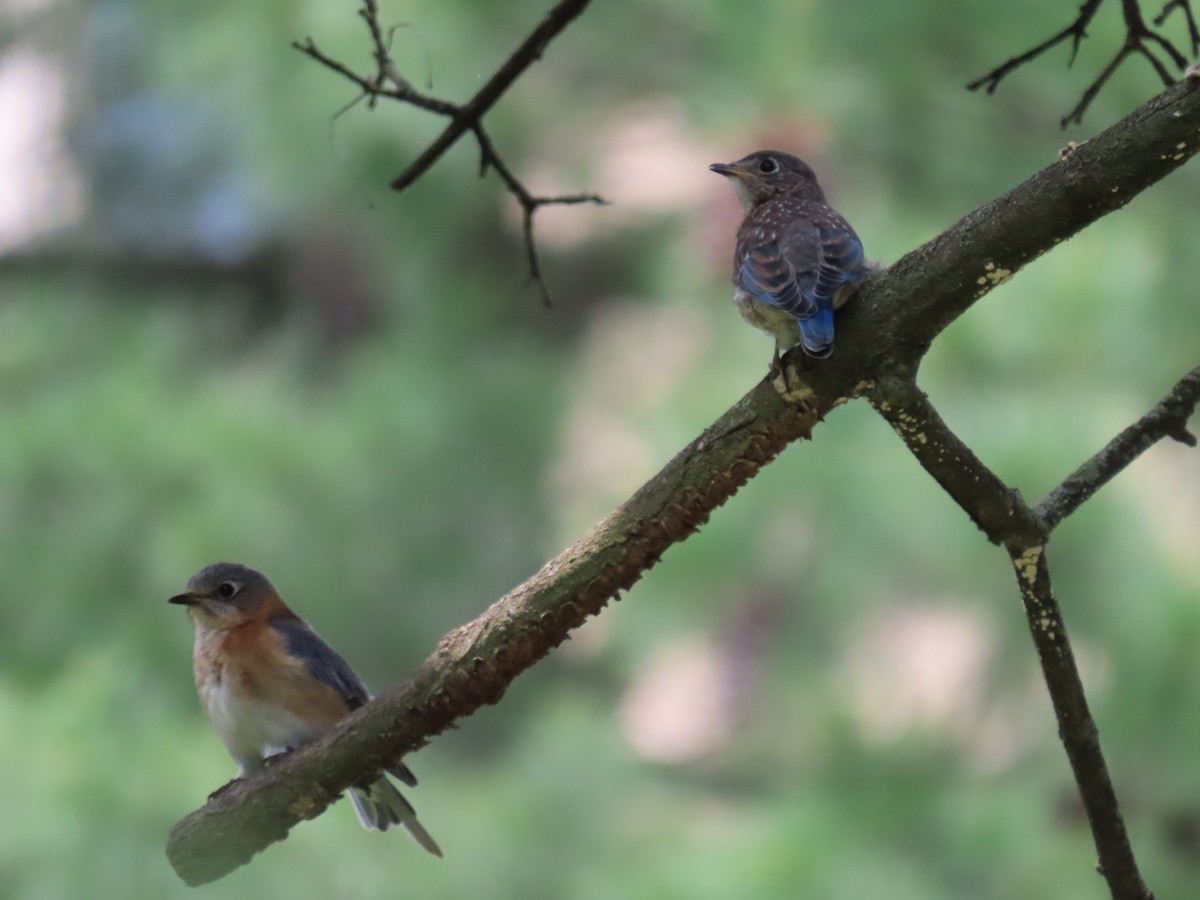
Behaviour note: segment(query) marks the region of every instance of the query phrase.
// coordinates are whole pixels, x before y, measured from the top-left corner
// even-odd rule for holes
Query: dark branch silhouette
[[[1033,509],[978,459],[948,427],[923,392],[907,377],[882,378],[866,395],[922,465],[993,542],[1005,545],[1012,561],[1028,621],[1064,744],[1097,846],[1101,872],[1108,879],[1113,897],[1148,900],[1151,896],[1138,871],[1074,658],[1059,606],[1052,589],[1045,547],[1054,528],[1145,450],[1167,436],[1195,447],[1197,441],[1184,427],[1200,401],[1200,370],[1199,366],[1187,374],[1150,412],[1124,431],[1050,493]]]
[[[1169,0],[1153,21],[1155,25],[1161,27],[1172,12],[1177,9],[1181,10],[1184,14],[1193,56],[1200,54],[1200,32],[1189,0]]]
[[[948,427],[924,393],[907,377],[888,377],[867,392],[869,400],[894,429],[921,464],[995,544],[1004,544],[1012,561],[1030,629],[1059,726],[1059,733],[1072,767],[1097,848],[1101,871],[1108,880],[1113,897],[1152,900],[1140,875],[1098,739],[1098,730],[1090,713],[1057,600],[1052,590],[1045,549],[1051,527],[972,453]],[[1190,403],[1177,399],[1165,415],[1179,429],[1200,397],[1199,376],[1188,386],[1197,393]],[[1169,430],[1147,427],[1142,433],[1161,439]]]
[[[1058,724],[1059,732],[1075,778],[1098,852],[1098,870],[1108,883],[1111,895],[1116,900],[1155,900],[1139,872],[1099,740],[1099,732],[1090,712],[1058,603],[1053,592],[1044,544],[1034,543],[1023,547],[1010,544],[1008,548],[1016,574],[1029,628],[1035,644]]]
[[[596,194],[582,193],[553,196],[539,196],[532,193],[501,158],[483,125],[483,117],[523,72],[542,55],[550,42],[584,11],[590,0],[560,0],[471,100],[461,105],[416,90],[392,58],[379,18],[376,0],[365,0],[359,14],[368,27],[376,70],[373,75],[360,74],[321,51],[311,37],[293,43],[293,47],[357,85],[361,92],[349,106],[365,98],[372,109],[380,96],[403,102],[451,119],[450,124],[390,185],[398,193],[413,184],[461,137],[468,132],[475,137],[480,153],[480,176],[493,169],[522,208],[525,249],[531,279],[536,285],[545,304],[550,305],[550,294],[543,278],[534,236],[534,214],[543,206],[587,203],[604,204],[605,200]]]
[[[1132,853],[1051,587],[1044,549],[1051,528],[1085,499],[1077,484],[1093,491],[1115,474],[1114,461],[1070,478],[1035,510],[984,465],[948,427],[914,381],[921,359],[944,327],[1030,261],[1118,207],[1183,164],[1198,149],[1193,139],[1200,116],[1200,78],[1180,83],[1005,195],[977,210],[870,280],[841,314],[837,354],[819,362],[794,354],[784,358],[801,402],[787,403],[768,378],[761,382],[600,524],[475,620],[447,635],[411,678],[377,698],[321,739],[280,759],[267,770],[234,782],[173,827],[166,850],[173,867],[188,884],[212,881],[244,863],[300,821],[320,814],[344,789],[419,746],[483,704],[497,702],[510,683],[627,588],[792,441],[810,436],[813,427],[848,399],[865,395],[923,465],[995,544],[1003,545],[1012,559],[1036,647],[1111,895],[1122,900],[1151,900]],[[1134,428],[1138,444],[1168,436],[1184,438],[1186,419],[1196,400],[1194,372]],[[1126,459],[1132,451],[1118,437],[1112,460]]]
[[[1166,65],[1153,51],[1156,46],[1180,72],[1187,67],[1187,59],[1167,37],[1147,26],[1138,0],[1120,0],[1127,36],[1116,54],[1087,88],[1072,111],[1060,121],[1064,128],[1071,123],[1080,123],[1085,112],[1108,80],[1126,59],[1137,53],[1148,61],[1165,86],[1169,87],[1175,79]],[[1104,0],[1084,0],[1074,21],[1063,30],[1025,53],[1011,58],[990,72],[968,84],[970,91],[985,88],[988,94],[994,93],[1002,80],[1018,68],[1066,40],[1071,38],[1071,53],[1067,67],[1074,64],[1081,41],[1087,37],[1087,28]],[[1200,38],[1189,0],[1169,0],[1153,21],[1159,28],[1175,8],[1182,9],[1186,20],[1191,51],[1194,57],[1200,50]]]
[[[968,84],[968,89],[975,90],[985,86],[987,94],[993,94],[1003,78],[1024,64],[1031,61],[1068,38],[1072,40],[1071,54],[1068,63],[1068,67],[1074,64],[1081,42],[1086,36],[1086,30],[1103,0],[1086,0],[1081,6],[1076,20],[1060,32],[1028,51],[1010,59],[984,76]]]
[[[1195,448],[1198,440],[1185,427],[1200,399],[1200,367],[1196,367],[1181,379],[1164,399],[1137,422],[1125,429],[1046,496],[1037,506],[1035,511],[1049,530],[1053,528],[1144,452],[1165,436]]]

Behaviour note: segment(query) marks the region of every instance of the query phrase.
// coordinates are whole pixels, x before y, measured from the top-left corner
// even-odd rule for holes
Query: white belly
[[[739,289],[735,291],[734,302],[743,319],[755,327],[775,337],[777,350],[781,354],[800,342],[800,329],[796,318],[791,314],[765,303],[755,300],[746,292]]]
[[[242,696],[228,689],[229,679],[222,679],[199,686],[201,699],[215,730],[239,766],[239,774],[244,774],[260,767],[265,757],[288,750],[313,739],[323,731],[276,704],[269,704]]]

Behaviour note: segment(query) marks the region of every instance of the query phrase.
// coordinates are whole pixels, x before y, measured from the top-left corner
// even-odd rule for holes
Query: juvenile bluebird
[[[810,166],[794,156],[775,150],[761,150],[732,163],[711,164],[710,170],[731,179],[747,213],[737,233],[732,281],[735,287],[734,301],[744,320],[776,337],[776,358],[798,343],[810,357],[827,357],[832,353],[834,336],[833,310],[849,299],[847,288],[868,272],[861,242],[846,220],[829,206]]]
[[[169,598],[169,602],[186,606],[195,629],[194,674],[199,697],[217,733],[238,765],[240,777],[261,767],[267,756],[288,751],[318,737],[371,698],[366,688],[349,664],[286,605],[268,579],[263,574],[242,565],[222,562],[208,566],[189,579],[185,592]],[[439,846],[418,821],[413,808],[382,771],[369,788],[352,787],[349,794],[364,828],[385,832],[393,824],[401,824],[426,851],[441,857]],[[406,765],[399,762],[387,771],[412,788],[418,781]]]

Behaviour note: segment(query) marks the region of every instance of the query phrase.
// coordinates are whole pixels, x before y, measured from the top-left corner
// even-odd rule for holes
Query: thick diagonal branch
[[[948,324],[1015,269],[1125,202],[1182,164],[1200,142],[1200,93],[1193,82],[1176,86],[1022,186],[967,217],[866,284],[857,299],[843,310],[837,354],[819,362],[792,357],[811,391],[804,406],[785,405],[765,381],[686,448],[616,512],[475,621],[451,633],[411,679],[376,699],[318,742],[222,792],[174,827],[166,848],[173,867],[193,884],[220,877],[286,834],[298,821],[318,815],[340,792],[484,704],[497,701],[510,682],[655,563],[666,549],[696,528],[747,479],[844,399],[874,389],[876,402],[910,378],[931,341]],[[997,482],[995,497],[975,516],[979,526],[1011,546],[1027,544],[1026,526],[1037,544],[1039,523],[1024,513],[1016,530],[1004,520],[1019,499]],[[968,486],[959,484],[954,494],[970,499]]]
[[[879,341],[878,331],[893,332],[895,340],[921,348],[983,295],[1013,277],[1020,268],[1104,215],[1119,208],[1200,150],[1200,79],[1188,79],[1173,86],[1091,140],[1076,146],[1073,150],[1014,189],[974,210],[945,232],[905,256],[889,269],[885,292],[863,290],[864,303],[849,303],[842,319],[856,322],[859,316],[869,319],[873,341]],[[887,340],[880,344],[880,352],[891,352]]]
[[[348,785],[357,782],[482,705],[497,702],[509,684],[650,568],[667,548],[699,528],[711,512],[793,440],[810,432],[819,410],[786,405],[764,382],[711,426],[613,514],[474,621],[450,633],[409,680],[375,700],[330,735],[249,778],[234,783],[172,829],[167,853],[178,874],[191,885],[211,881],[244,863],[303,819],[317,816]]]

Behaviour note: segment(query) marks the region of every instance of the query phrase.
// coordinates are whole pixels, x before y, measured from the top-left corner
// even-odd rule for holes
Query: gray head
[[[783,193],[824,202],[825,198],[812,169],[802,160],[790,154],[774,150],[760,150],[732,163],[718,163],[710,165],[710,170],[732,179],[734,186],[747,209]]]
[[[168,602],[187,606],[195,619],[211,624],[220,621],[232,622],[257,615],[265,615],[285,607],[273,585],[262,573],[240,564],[220,562],[205,567],[189,579],[185,591],[170,598]]]

